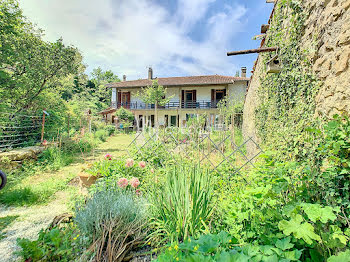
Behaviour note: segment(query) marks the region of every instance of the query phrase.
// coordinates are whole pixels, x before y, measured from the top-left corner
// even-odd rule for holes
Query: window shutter
[[[182,90],[181,97],[181,106],[179,107],[184,108],[184,90]]]
[[[117,108],[119,108],[121,104],[121,93],[119,90],[118,94],[117,103]]]
[[[129,92],[127,92],[127,108],[131,108],[130,107],[131,93]]]
[[[193,101],[196,102],[196,90],[193,90]]]

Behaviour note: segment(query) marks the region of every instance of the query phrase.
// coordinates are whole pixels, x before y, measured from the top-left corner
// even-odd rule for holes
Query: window
[[[173,115],[170,117],[170,126],[175,126],[173,127],[177,126],[177,116]]]
[[[182,108],[196,108],[196,90],[182,90]]]

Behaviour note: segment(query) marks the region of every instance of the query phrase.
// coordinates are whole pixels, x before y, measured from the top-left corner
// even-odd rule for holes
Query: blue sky
[[[129,80],[147,77],[147,67],[152,65],[155,77],[199,75],[213,74],[232,75],[243,66],[247,67],[250,72],[257,55],[246,55],[227,57],[225,52],[230,51],[254,48],[259,47],[259,41],[251,40],[253,36],[259,34],[261,24],[267,23],[273,4],[266,4],[264,0],[97,0],[20,0],[21,7],[27,17],[45,31],[46,39],[52,41],[62,37],[66,44],[71,44],[79,48],[83,55],[88,74],[94,68],[99,66],[105,70],[110,69],[121,77],[124,73]]]

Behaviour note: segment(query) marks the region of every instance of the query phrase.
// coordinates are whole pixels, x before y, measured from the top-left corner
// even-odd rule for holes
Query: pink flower
[[[153,168],[149,170],[151,171],[149,172],[154,173],[154,169]]]
[[[142,193],[138,188],[135,192],[137,196],[140,196]]]
[[[137,188],[140,184],[140,182],[138,178],[133,177],[130,181],[130,185],[134,188]]]
[[[146,162],[144,161],[140,161],[139,164],[140,169],[141,168],[145,168],[146,164]]]
[[[126,162],[125,167],[132,167],[134,164],[134,160],[132,159],[127,159]]]
[[[118,186],[121,188],[125,188],[128,184],[128,180],[125,178],[120,178],[118,182]]]
[[[48,144],[47,140],[43,140],[42,144],[43,146],[47,146]]]
[[[104,157],[106,161],[107,159],[110,160],[112,159],[112,155],[110,154],[106,154]]]

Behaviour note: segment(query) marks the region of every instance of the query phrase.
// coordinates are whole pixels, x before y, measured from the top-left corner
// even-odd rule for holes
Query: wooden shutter
[[[227,90],[225,88],[224,90],[224,98],[226,95]]]
[[[130,108],[131,94],[130,92],[127,92],[127,108]]]
[[[182,90],[181,97],[181,108],[184,108],[184,90]]]
[[[119,90],[118,94],[117,103],[117,107],[118,109],[121,105],[121,93]]]
[[[215,103],[215,89],[212,89],[211,92],[211,108],[213,108]]]
[[[196,90],[193,90],[193,101],[196,102]]]

